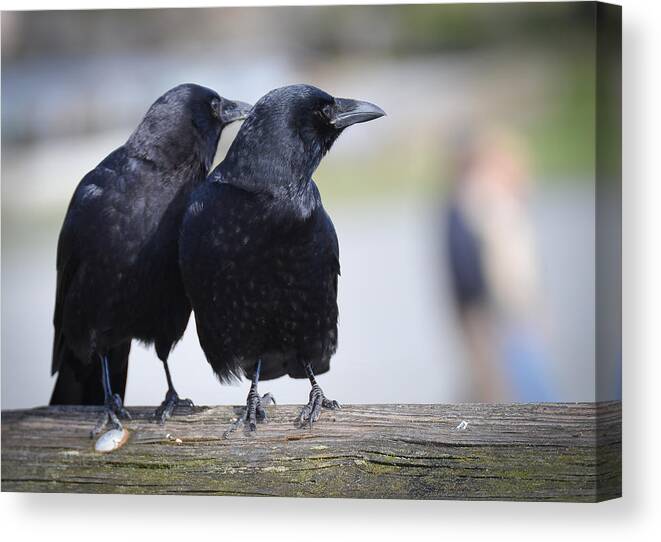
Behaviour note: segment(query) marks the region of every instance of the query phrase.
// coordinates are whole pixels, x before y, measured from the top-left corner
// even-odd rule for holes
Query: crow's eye
[[[332,107],[329,103],[322,108],[321,112],[324,117],[329,121],[332,115]]]
[[[216,99],[218,98],[212,98],[211,103],[212,115],[217,118],[220,118],[221,114],[221,105],[220,100]]]

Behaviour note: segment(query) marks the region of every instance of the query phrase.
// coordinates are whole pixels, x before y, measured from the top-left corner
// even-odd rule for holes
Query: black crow
[[[273,400],[269,394],[261,398],[256,391],[259,378],[272,379],[285,375],[295,378],[309,378],[312,385],[309,401],[297,419],[299,425],[310,424],[317,420],[322,408],[337,408],[339,403],[326,399],[314,376],[328,371],[330,359],[337,346],[337,282],[340,271],[338,242],[333,224],[323,207],[318,189],[311,177],[321,160],[344,129],[353,124],[378,118],[386,113],[371,103],[334,97],[311,85],[294,85],[270,91],[254,106],[228,151],[226,158],[194,192],[183,222],[180,243],[180,264],[185,287],[193,306],[200,343],[214,371],[222,382],[246,376],[253,379],[245,412],[227,433],[246,423],[253,432],[258,421],[265,418],[264,404]]]
[[[126,143],[114,151],[82,179],[70,202],[58,242],[52,373],[59,373],[50,404],[104,404],[106,411],[92,433],[97,435],[108,422],[121,427],[118,417],[128,417],[123,401],[131,342],[134,338],[148,344],[153,344],[165,370],[169,392],[156,414],[163,422],[181,402],[174,388],[167,363],[168,354],[185,331],[191,310],[179,273],[177,244],[182,217],[193,188],[204,180],[212,164],[223,127],[246,116],[250,108],[249,104],[227,100],[208,88],[192,84],[183,84],[168,91],[153,104]]]

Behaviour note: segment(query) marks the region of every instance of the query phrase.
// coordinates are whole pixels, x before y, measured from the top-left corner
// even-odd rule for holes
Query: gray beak
[[[357,123],[370,121],[386,115],[386,113],[378,106],[369,102],[342,98],[336,98],[332,114],[330,120],[331,125],[338,129],[342,129]]]
[[[245,102],[238,101],[224,100],[223,102],[221,116],[223,123],[228,124],[232,122],[245,119],[252,108],[252,105]]]

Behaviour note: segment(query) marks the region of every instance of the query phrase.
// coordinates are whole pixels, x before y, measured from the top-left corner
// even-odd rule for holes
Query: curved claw
[[[180,399],[175,390],[169,390],[164,400],[154,413],[154,417],[162,426],[172,415],[177,407],[193,407],[194,405],[190,399]]]
[[[94,438],[99,435],[110,421],[110,417],[107,411],[104,411],[92,430],[90,432],[90,438]]]
[[[322,408],[325,408],[333,410],[341,408],[337,401],[327,399],[319,385],[315,383],[312,387],[309,397],[309,401],[302,409],[299,415],[296,419],[296,423],[300,429],[308,425],[311,431],[313,423],[317,421],[321,414]]]
[[[325,408],[333,410],[340,409],[341,409],[341,407],[339,403],[335,400],[330,400],[325,397],[324,397],[322,401],[322,406]]]
[[[130,420],[132,419],[130,413],[124,408],[122,400],[118,393],[112,396],[112,401],[110,406],[111,412],[112,412],[122,418]]]
[[[110,425],[119,430],[124,429],[119,418],[122,418],[130,420],[132,419],[130,414],[123,405],[122,399],[118,394],[114,394],[105,404],[103,413],[92,430],[89,437],[94,438],[100,434],[107,425]]]
[[[237,419],[237,420],[231,424],[229,428],[223,433],[223,438],[228,439],[231,434],[242,427],[244,423],[244,417],[242,416],[238,418]]]
[[[272,395],[272,394],[267,392],[261,397],[260,402],[261,403],[266,403],[265,406],[267,406],[272,403],[272,404],[276,405],[277,404],[275,399]]]
[[[251,391],[248,396],[243,412],[230,426],[224,433],[223,437],[227,439],[234,432],[247,424],[249,433],[255,432],[257,428],[257,423],[266,421],[267,417],[264,407],[271,403],[276,404],[275,398],[270,393],[266,393],[261,398],[258,394]]]

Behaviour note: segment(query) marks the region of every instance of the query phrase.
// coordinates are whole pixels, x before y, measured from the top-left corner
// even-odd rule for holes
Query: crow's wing
[[[323,222],[323,228],[324,236],[326,240],[329,252],[332,257],[331,262],[332,271],[337,275],[341,274],[339,258],[339,245],[337,235],[332,221],[324,209],[323,212],[324,217]]]
[[[55,374],[61,366],[63,360],[67,355],[67,349],[63,334],[63,312],[67,296],[72,283],[80,269],[86,244],[81,238],[87,238],[95,233],[90,230],[88,216],[93,215],[101,219],[101,212],[104,206],[105,190],[116,187],[122,181],[119,174],[113,169],[99,165],[82,179],[72,197],[65,218],[58,240],[56,264],[57,271],[55,304],[53,317],[54,333],[51,374]]]

